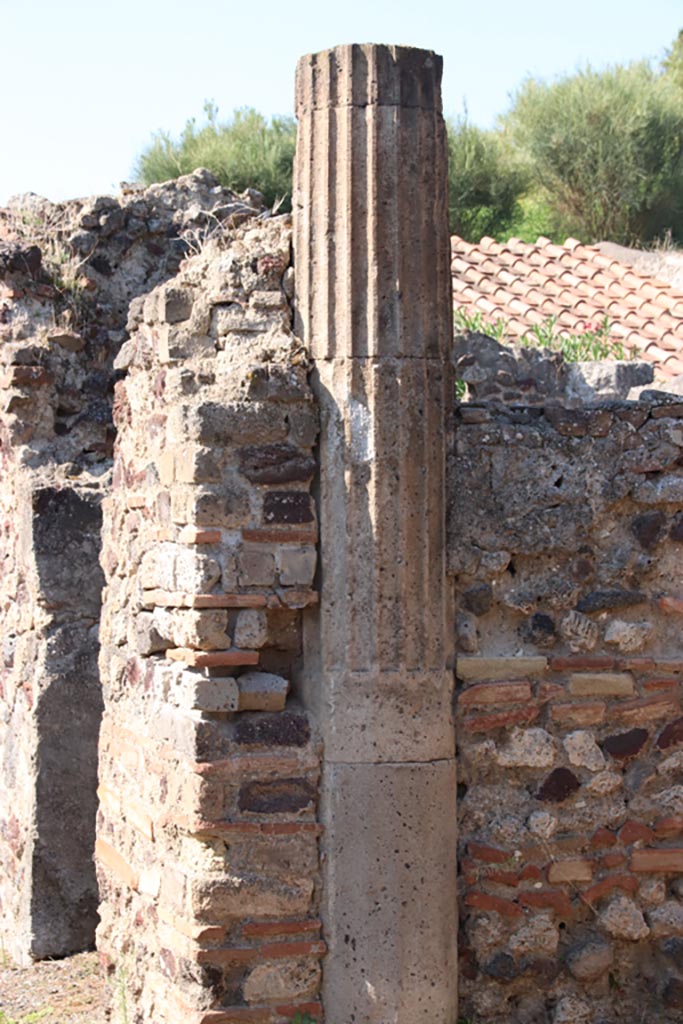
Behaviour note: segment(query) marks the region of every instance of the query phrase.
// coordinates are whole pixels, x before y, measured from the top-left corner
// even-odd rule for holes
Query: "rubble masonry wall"
[[[654,391],[649,402],[615,402],[572,410],[559,405],[460,405],[450,477],[450,564],[456,583],[457,701],[461,933],[459,983],[461,1013],[474,1020],[570,1024],[633,1019],[634,1008],[655,1020],[678,1020],[683,1003],[683,821],[681,684],[683,675],[680,635],[683,594],[680,575],[683,521],[683,405]]]

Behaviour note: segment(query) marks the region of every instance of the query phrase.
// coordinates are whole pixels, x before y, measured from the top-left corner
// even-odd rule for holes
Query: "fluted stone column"
[[[353,45],[302,58],[297,69],[296,104],[299,129],[295,176],[296,331],[309,346],[315,362],[314,378],[322,413],[320,449],[321,607],[306,625],[303,690],[307,705],[316,712],[324,744],[323,804],[324,844],[323,913],[329,952],[324,968],[323,994],[327,1024],[454,1024],[456,1013],[455,783],[450,636],[444,541],[446,416],[452,399],[448,354],[452,336],[445,132],[440,103],[441,58],[428,51],[389,46]]]

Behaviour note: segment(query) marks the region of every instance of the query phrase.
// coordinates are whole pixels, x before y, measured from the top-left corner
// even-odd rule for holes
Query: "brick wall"
[[[99,612],[103,577],[99,565],[102,497],[111,484],[113,361],[125,338],[129,304],[139,311],[146,291],[176,272],[181,260],[208,232],[252,214],[259,205],[257,194],[236,197],[204,170],[175,181],[111,196],[55,204],[29,194],[0,211],[0,462],[2,466],[0,592],[3,656],[0,680],[0,917],[3,949],[16,960],[64,955],[93,945],[98,896],[94,865],[98,729],[103,710],[97,663]]]
[[[461,1012],[476,1021],[552,1022],[562,1024],[634,1019],[634,1005],[646,1020],[678,1020],[683,1003],[683,787],[680,635],[683,595],[680,569],[683,534],[683,406],[655,392],[648,401],[614,403],[582,408],[460,405],[451,475],[450,557],[457,591],[457,725],[459,766]]]
[[[307,1011],[318,1015],[319,962],[324,951],[317,914],[319,749],[311,724],[290,682],[301,653],[301,611],[318,600],[313,585],[317,523],[310,491],[318,416],[307,381],[308,360],[290,329],[290,227],[286,218],[249,222],[233,235],[207,244],[170,282],[153,290],[137,311],[118,365],[128,371],[115,392],[117,438],[112,495],[105,501],[102,561],[106,576],[100,665],[106,706],[100,745],[100,802],[97,854],[102,904],[98,944],[117,990],[144,1020],[230,1024],[234,1021],[280,1022]]]

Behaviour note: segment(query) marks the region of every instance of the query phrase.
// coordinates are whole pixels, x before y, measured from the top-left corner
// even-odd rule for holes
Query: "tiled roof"
[[[630,265],[570,238],[561,246],[541,236],[534,245],[513,238],[503,244],[485,236],[478,245],[454,236],[451,241],[454,308],[464,307],[468,313],[481,312],[487,320],[506,320],[508,339],[515,341],[527,334],[532,326],[555,317],[558,331],[581,334],[586,324],[600,325],[606,316],[610,326],[609,337],[622,343],[626,354],[636,350],[638,357],[655,364],[655,378],[666,381],[683,372],[683,292],[665,282],[638,272]]]

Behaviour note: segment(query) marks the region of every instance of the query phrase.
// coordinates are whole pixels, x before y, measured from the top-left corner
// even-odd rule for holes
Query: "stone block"
[[[188,445],[175,451],[175,478],[181,483],[215,483],[221,481],[221,463],[219,453],[209,447]]]
[[[196,648],[200,650],[224,649],[231,647],[231,639],[227,631],[228,625],[228,612],[220,609],[210,610],[178,609],[171,612],[169,616],[171,621],[171,636],[174,646]]]
[[[197,425],[197,440],[202,444],[210,447],[231,444],[259,444],[286,441],[288,428],[286,407],[264,402],[236,402],[224,403],[206,402],[199,406],[196,413]]]
[[[647,918],[653,937],[659,939],[683,935],[683,904],[676,900],[668,900],[648,912]]]
[[[280,584],[284,586],[299,586],[308,587],[312,585],[317,563],[317,549],[312,545],[297,547],[287,545],[278,547],[276,554],[276,563]]]
[[[271,673],[257,672],[246,672],[238,677],[239,697],[239,711],[280,711],[284,709],[289,686],[288,681],[280,676]]]
[[[194,709],[209,712],[232,712],[238,710],[239,700],[239,691],[237,681],[232,677],[207,677],[202,673],[194,671],[183,671],[176,674],[169,689],[168,699],[178,707],[189,710]]]
[[[544,730],[539,728],[525,729],[514,728],[510,734],[506,744],[498,749],[496,756],[496,761],[501,767],[508,768],[515,767],[546,768],[552,766],[556,757],[556,747],[555,740]]]
[[[250,446],[239,451],[240,471],[250,482],[258,484],[281,484],[295,482],[306,482],[312,478],[316,470],[316,463],[314,458],[297,446],[287,443]]]
[[[543,674],[547,668],[548,660],[544,657],[500,657],[496,658],[478,657],[461,657],[457,657],[456,674],[463,682],[493,680],[513,680],[522,679],[527,676],[535,676]]]
[[[273,780],[254,780],[243,784],[239,790],[238,805],[240,811],[261,814],[298,814],[305,810],[314,811],[317,798],[317,789],[313,783],[303,778],[281,778]]]
[[[261,713],[254,715],[245,714],[240,716],[235,726],[235,739],[238,745],[272,747],[290,747],[301,748],[306,746],[311,738],[311,729],[307,716],[299,713],[286,711],[278,714]]]
[[[237,647],[248,649],[261,649],[269,642],[268,618],[265,611],[254,609],[244,609],[238,613],[234,629],[234,642]]]
[[[575,673],[570,676],[569,685],[569,690],[572,696],[580,697],[585,696],[632,696],[635,688],[633,678],[629,673],[614,673],[604,672],[602,673]]]
[[[166,287],[160,290],[158,297],[158,305],[157,309],[159,318],[169,324],[174,324],[188,320],[191,316],[193,303],[193,292],[187,288]]]
[[[571,733],[564,738],[563,743],[571,764],[580,767],[584,767],[591,771],[599,771],[605,767],[605,759],[592,734],[588,732],[579,730]]]
[[[631,899],[624,896],[617,896],[599,915],[598,924],[614,938],[630,941],[637,941],[646,937],[651,933],[639,908]]]
[[[245,525],[250,521],[251,513],[249,493],[238,485],[222,487],[220,491],[204,487],[194,488],[185,507],[185,516],[187,520],[200,526],[233,528]]]
[[[275,581],[275,558],[272,551],[262,548],[245,545],[237,554],[237,574],[240,585],[247,586],[272,586]]]
[[[311,998],[317,994],[320,985],[321,969],[318,960],[300,959],[298,960],[285,960],[269,964],[261,964],[252,969],[245,980],[243,990],[245,1000],[249,1003],[267,1003],[277,1000],[281,1002]]]
[[[301,524],[314,522],[315,518],[312,498],[308,493],[296,491],[271,491],[265,494],[263,505],[263,522],[267,525],[280,525]]]
[[[444,992],[448,992],[455,963],[456,878],[454,869],[455,833],[455,775],[453,762],[401,765],[327,765],[322,794],[328,808],[326,847],[334,850],[335,866],[322,893],[324,930],[329,949],[323,981],[324,1000],[339,1006],[345,1003],[349,1019],[371,1020],[381,1005],[383,1014],[402,1021],[455,1020],[455,1006],[444,1009]],[[358,807],[376,808],[381,793],[382,813],[358,815]],[[373,978],[371,990],[364,981]]]
[[[156,353],[158,360],[162,365],[200,357],[208,357],[214,355],[216,350],[214,340],[209,336],[196,333],[188,327],[179,327],[173,324],[167,324],[154,327]]]

